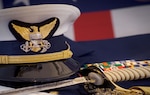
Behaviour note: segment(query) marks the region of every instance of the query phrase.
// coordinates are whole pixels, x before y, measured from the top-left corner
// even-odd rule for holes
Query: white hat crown
[[[58,28],[53,36],[57,36],[62,34],[67,31],[70,26],[72,26],[75,21],[80,15],[80,10],[74,6],[70,5],[62,4],[45,4],[43,5],[26,6],[24,7],[17,7],[5,9],[1,9],[0,12],[0,28],[1,30],[0,41],[7,41],[16,40],[16,39],[10,31],[8,27],[9,22],[12,20],[17,20],[28,23],[39,23],[52,17],[57,17],[60,21],[59,27]]]

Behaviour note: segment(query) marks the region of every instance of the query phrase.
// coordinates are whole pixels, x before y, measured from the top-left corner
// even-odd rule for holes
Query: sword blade
[[[83,83],[94,82],[91,80],[89,80],[84,77],[77,77],[79,78],[70,79],[56,82],[43,84],[39,85],[32,86],[15,89],[13,89],[6,91],[2,91],[1,90],[0,95],[26,95],[32,93],[41,91],[54,89],[59,88],[70,86]]]

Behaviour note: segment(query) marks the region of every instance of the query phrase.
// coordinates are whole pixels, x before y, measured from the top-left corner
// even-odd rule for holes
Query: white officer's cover
[[[67,78],[76,73],[79,69],[79,65],[72,57],[73,53],[72,53],[70,45],[65,40],[63,34],[64,32],[68,32],[68,28],[72,26],[76,20],[80,15],[79,9],[74,6],[70,5],[60,4],[47,4],[43,5],[37,5],[31,6],[17,7],[5,9],[0,9],[0,46],[1,44],[0,51],[0,80],[0,84],[9,86],[14,87],[22,87],[22,82],[27,85],[36,84],[55,81]]]

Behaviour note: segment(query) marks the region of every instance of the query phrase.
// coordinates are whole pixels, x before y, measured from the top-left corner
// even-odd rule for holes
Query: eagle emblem
[[[45,39],[48,39],[53,36],[53,35],[58,27],[59,23],[59,22],[58,18],[51,18],[47,20],[40,23],[36,23],[30,24],[32,23],[27,23],[15,20],[14,20],[9,23],[9,27],[11,31],[16,38],[17,40],[21,41],[25,41],[25,43],[21,44],[20,47],[23,51],[28,52],[30,51],[43,53],[47,51],[51,46],[50,42],[47,40]]]

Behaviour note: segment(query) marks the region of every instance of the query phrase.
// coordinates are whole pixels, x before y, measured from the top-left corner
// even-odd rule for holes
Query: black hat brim
[[[21,86],[22,84],[26,86],[28,84],[30,85],[42,83],[53,82],[60,80],[65,79],[71,76],[77,72],[79,70],[80,66],[78,62],[71,58],[67,59],[66,59],[54,61],[44,63],[30,64],[12,65],[0,65],[0,84],[3,85],[17,87]]]

